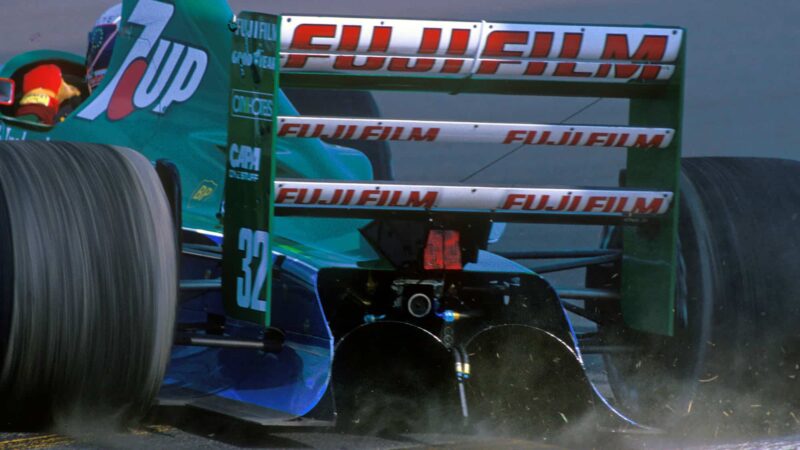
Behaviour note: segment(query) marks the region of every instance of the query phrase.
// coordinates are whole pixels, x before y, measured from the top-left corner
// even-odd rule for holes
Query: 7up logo
[[[154,0],[140,0],[124,26],[139,25],[143,27],[140,35],[131,48],[120,68],[114,74],[113,78],[103,89],[77,116],[91,121],[106,113],[109,120],[121,120],[136,110],[149,108],[153,113],[164,114],[171,105],[189,100],[199,87],[207,68],[208,56],[204,50],[161,38],[163,33],[174,13],[173,5]]]

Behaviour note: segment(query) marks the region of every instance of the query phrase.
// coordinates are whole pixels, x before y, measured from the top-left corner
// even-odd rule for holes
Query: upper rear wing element
[[[682,39],[682,30],[673,28],[643,28],[567,25],[545,25],[492,22],[439,21],[295,16],[284,16],[281,22],[281,70],[284,74],[310,72],[338,74],[380,75],[418,77],[438,77],[452,79],[498,79],[596,81],[623,83],[631,80],[666,81],[674,75]]]
[[[676,266],[677,194],[680,151],[685,32],[675,27],[634,27],[301,16],[278,16],[245,12],[232,23],[231,86],[228,175],[225,196],[225,265],[223,287],[231,314],[250,320],[269,320],[269,235],[273,215],[413,218],[438,214],[460,214],[526,222],[650,225],[624,227],[622,308],[627,324],[645,331],[667,334],[672,333]],[[627,148],[627,170],[623,188],[570,188],[402,185],[332,181],[274,180],[276,138],[351,139],[420,142],[458,142]],[[495,93],[521,95],[615,97],[630,99],[628,124],[585,125],[426,121],[405,118],[375,119],[279,116],[274,101],[280,87],[406,90],[457,93]]]

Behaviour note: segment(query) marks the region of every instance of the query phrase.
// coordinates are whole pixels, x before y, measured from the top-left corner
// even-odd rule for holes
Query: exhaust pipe
[[[426,316],[431,312],[433,304],[429,296],[423,293],[416,293],[409,298],[407,302],[407,309],[410,315],[416,318],[422,318]]]

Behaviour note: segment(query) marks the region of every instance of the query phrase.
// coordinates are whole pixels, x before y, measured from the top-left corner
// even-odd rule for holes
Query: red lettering
[[[321,205],[333,205],[337,204],[340,199],[343,192],[343,190],[341,189],[335,189],[333,194],[330,200],[322,200],[318,203]]]
[[[389,191],[383,190],[385,191],[382,191],[379,199],[377,203],[377,206],[381,206],[385,205],[388,200],[389,196],[392,193]]]
[[[543,62],[533,61],[535,62],[529,62],[525,71],[523,75],[540,76],[544,73],[548,63]]]
[[[536,206],[535,210],[540,210],[544,209],[546,205],[549,201],[550,195],[546,194],[545,194],[541,196],[539,204]]]
[[[592,74],[588,72],[577,72],[576,69],[577,63],[558,63],[554,72],[553,76],[576,77],[590,77]]]
[[[426,141],[431,142],[435,141],[438,136],[440,129],[435,127],[429,128],[423,133],[424,128],[417,127],[413,127],[409,139],[411,141]]]
[[[394,191],[392,194],[391,200],[389,202],[389,206],[398,206],[398,203],[402,195],[402,191],[397,190],[399,191]]]
[[[328,50],[332,47],[328,44],[315,44],[312,42],[314,38],[335,38],[336,30],[336,25],[312,24],[302,24],[295,29],[289,49],[310,50]],[[322,55],[289,54],[284,65],[285,68],[300,68],[305,67],[309,58],[314,57],[327,57]]]
[[[601,57],[603,59],[645,61],[662,61],[666,52],[668,36],[645,35],[633,55],[629,53],[628,36],[624,34],[609,34],[606,38],[606,42]]]
[[[469,29],[454,29],[452,31],[450,43],[448,47],[447,54],[450,55],[461,55],[465,54],[467,49],[471,32]]]
[[[615,78],[630,78],[634,76],[636,72],[640,69],[641,65],[629,64],[615,64],[614,67],[615,74]]]
[[[594,77],[599,78],[605,78],[609,76],[610,70],[612,66],[611,64],[600,64],[596,73],[595,73]]]
[[[562,196],[560,203],[555,207],[549,206],[545,208],[545,210],[552,211],[561,211],[565,209],[571,197],[571,195],[565,195],[567,196]]]
[[[579,195],[574,197],[572,202],[569,208],[568,207],[568,211],[576,211],[583,197]]]
[[[319,201],[322,194],[322,189],[315,188],[317,189],[313,189],[311,197],[309,200],[305,201],[305,194],[308,192],[304,189],[300,190],[302,191],[301,199],[294,202],[297,204],[317,204]]]
[[[378,140],[383,141],[384,141],[388,140],[391,135],[392,131],[394,131],[394,127],[384,127],[384,128],[379,137],[378,136]]]
[[[418,51],[419,54],[432,54],[436,53],[439,47],[441,38],[442,30],[438,28],[424,28],[422,39]]]
[[[354,135],[358,128],[359,127],[355,125],[351,125],[347,127],[347,131],[343,137],[341,138],[347,140],[352,139]]]
[[[523,140],[522,136],[526,134],[526,130],[510,130],[507,134],[502,144],[507,144]]]
[[[346,55],[336,56],[334,64],[334,69],[341,70],[355,70],[374,71],[382,68],[386,59],[385,57],[366,57],[365,62],[360,65],[355,65],[355,60],[356,56]]]
[[[463,60],[449,59],[445,61],[445,62],[443,67],[441,71],[443,73],[459,73],[463,66]]]
[[[391,37],[392,31],[392,27],[385,27],[379,26],[374,29],[372,38],[370,46],[368,50],[369,52],[373,52],[384,53],[387,51]]]
[[[651,199],[649,205],[646,198],[637,198],[635,202],[631,212],[635,214],[654,214],[658,213],[664,203],[665,199],[660,197]]]
[[[584,211],[589,212],[593,212],[597,208],[601,207],[603,202],[608,200],[608,197],[598,196],[590,196],[587,201]]]
[[[585,144],[586,146],[590,146],[594,145],[598,143],[604,143],[608,137],[608,133],[591,133],[588,138],[586,143]]]
[[[340,204],[346,205],[350,204],[352,199],[356,192],[352,189],[348,189],[345,194],[344,198]]]
[[[421,199],[420,197],[422,193],[419,191],[411,191],[409,194],[409,198],[407,202],[407,206],[416,207],[423,207],[429,209],[435,206],[438,196],[438,192],[434,191],[430,191],[424,194],[424,195]]]
[[[329,50],[331,46],[327,44],[313,44],[312,39],[319,37],[331,38],[335,36],[336,30],[336,25],[308,24],[302,24],[296,28],[290,45],[290,49],[310,50]]]
[[[519,201],[527,197],[523,194],[508,194],[504,203],[501,209],[507,210],[511,209],[516,206],[523,204]]]
[[[275,203],[279,204],[288,203],[288,200],[292,200],[290,196],[296,197],[298,189],[294,188],[280,188],[276,196]]]
[[[628,201],[628,197],[621,197],[618,199],[618,203],[615,212],[624,212]]]
[[[661,71],[662,67],[658,65],[646,65],[642,67],[642,71],[639,78],[643,80],[653,80],[657,79]]]
[[[362,132],[359,139],[364,140],[370,139],[376,137],[380,135],[379,133],[374,133],[380,131],[385,127],[379,126],[366,126]]]
[[[366,190],[362,191],[359,199],[355,205],[362,206],[368,203],[377,200],[372,196],[378,195],[382,192],[378,190]]]
[[[505,50],[506,45],[513,44],[526,44],[529,36],[529,32],[519,31],[493,31],[487,37],[485,46],[482,57],[520,57],[524,53],[520,51]],[[476,72],[480,74],[496,74],[500,64],[520,64],[520,61],[488,60],[483,60]]]
[[[523,210],[531,210],[532,205],[535,200],[536,195],[527,195],[526,198],[524,205],[522,207]]]
[[[645,134],[641,134],[637,136],[637,137],[632,147],[639,148],[659,148],[663,144],[664,136],[663,134],[658,134],[651,136]]]
[[[391,137],[391,140],[399,140],[404,130],[404,127],[397,127]]]
[[[412,60],[412,58],[402,57],[395,57],[390,60],[388,71],[407,72],[428,72],[434,67],[435,60],[431,58],[413,58],[414,65],[408,65]]]
[[[332,136],[329,137],[332,139],[340,139],[346,128],[346,126],[344,125],[337,125],[335,130]]]
[[[530,55],[531,58],[546,58],[549,54],[552,48],[554,33],[552,32],[536,32],[534,35],[534,40],[532,48]]]
[[[339,43],[338,50],[341,51],[356,52],[360,38],[361,32],[361,26],[351,25],[346,25],[342,27],[342,35]]]
[[[574,59],[577,58],[581,48],[583,35],[582,33],[565,33],[563,43],[560,54],[560,58]]]
[[[286,136],[294,134],[296,135],[297,134],[296,129],[299,128],[299,124],[295,123],[284,123],[281,127],[278,133],[279,136]]]
[[[611,212],[615,205],[617,200],[617,197],[609,197],[604,208],[603,207],[603,212],[607,212],[605,213]]]

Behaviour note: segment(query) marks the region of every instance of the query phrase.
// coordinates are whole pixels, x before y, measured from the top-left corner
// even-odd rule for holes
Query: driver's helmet
[[[107,71],[110,64],[116,36],[119,30],[121,20],[122,8],[122,3],[111,7],[102,14],[93,27],[88,36],[88,46],[86,58],[86,82],[90,91],[96,88],[101,82]]]

